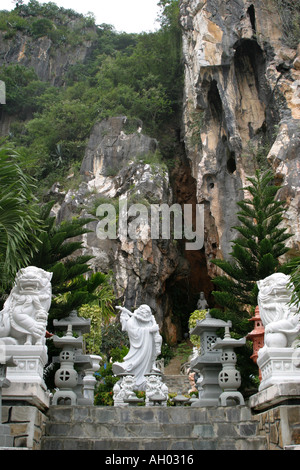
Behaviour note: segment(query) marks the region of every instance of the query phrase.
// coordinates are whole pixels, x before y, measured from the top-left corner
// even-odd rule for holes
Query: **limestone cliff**
[[[185,90],[183,118],[183,132],[186,151],[196,183],[197,202],[205,204],[208,230],[205,245],[206,258],[221,256],[227,257],[230,252],[230,242],[234,237],[231,227],[236,224],[236,203],[243,195],[240,190],[247,176],[253,174],[255,168],[269,162],[283,187],[279,196],[289,202],[285,217],[285,224],[294,235],[290,242],[292,248],[299,249],[300,236],[299,227],[299,192],[300,92],[299,47],[298,52],[284,44],[284,27],[274,0],[237,0],[233,1],[211,0],[181,0],[181,22],[183,30],[183,51],[185,67]],[[265,161],[258,161],[253,157],[257,151]],[[213,266],[210,265],[209,273],[213,275]]]
[[[83,36],[77,44],[68,44],[58,45],[53,42],[48,35],[36,38],[18,31],[12,39],[8,39],[6,31],[0,31],[0,66],[10,64],[17,64],[33,68],[39,80],[46,81],[56,86],[63,86],[65,82],[66,74],[70,66],[79,63],[84,63],[88,58],[92,52],[96,36],[95,27],[86,28],[86,37]],[[75,29],[80,26],[80,20],[69,18],[67,28]]]
[[[135,129],[127,130],[128,123],[126,117],[114,117],[94,125],[81,167],[82,182],[79,187],[64,193],[57,184],[50,190],[49,197],[58,200],[55,209],[59,221],[78,215],[95,215],[97,207],[107,203],[116,209],[116,220],[120,218],[120,204],[127,200],[128,209],[135,203],[143,204],[143,207],[148,208],[150,204],[163,204],[172,205],[173,195],[166,165],[154,158],[158,145],[156,140],[143,134],[140,122],[136,122]],[[166,291],[166,286],[171,277],[187,276],[189,272],[187,261],[180,253],[173,239],[152,239],[149,225],[146,223],[137,228],[138,238],[121,236],[118,223],[115,238],[100,239],[97,235],[98,217],[89,226],[90,232],[83,237],[84,254],[94,255],[91,266],[95,271],[112,272],[116,296],[120,304],[124,304],[128,308],[134,308],[145,302],[152,308],[157,320],[164,330],[168,341],[177,341],[180,325],[175,325],[171,315],[170,300]],[[129,231],[130,224],[138,215],[127,219]]]
[[[84,236],[85,253],[94,255],[91,268],[107,272],[112,271],[115,279],[115,291],[119,302],[131,309],[144,302],[150,305],[168,341],[175,342],[181,338],[187,323],[187,317],[196,307],[199,292],[203,291],[211,304],[212,278],[216,272],[209,260],[214,257],[228,257],[235,234],[232,228],[236,223],[236,202],[244,196],[240,189],[257,167],[271,166],[282,188],[279,194],[288,204],[284,223],[294,235],[289,241],[291,248],[299,250],[300,238],[299,214],[300,174],[300,49],[290,48],[284,40],[284,25],[274,0],[181,0],[180,6],[185,74],[181,137],[174,146],[173,167],[168,169],[157,157],[159,142],[143,134],[142,122],[130,123],[124,116],[111,118],[95,124],[86,147],[81,169],[82,182],[67,192],[57,183],[50,190],[48,196],[57,200],[55,210],[59,220],[78,215],[94,214],[100,204],[108,202],[115,207],[118,219],[118,201],[126,198],[130,203],[157,204],[203,204],[205,209],[204,247],[196,251],[186,251],[179,240],[152,240],[149,228],[141,229],[139,240],[128,240],[118,236],[114,239],[100,240],[96,233],[97,221],[90,225],[91,232]],[[18,32],[13,41],[0,41],[0,64],[13,62],[33,67],[41,80],[46,80],[57,86],[63,85],[65,73],[69,65],[86,61],[94,45],[86,40],[75,48],[55,48],[48,37],[40,37],[36,41]]]

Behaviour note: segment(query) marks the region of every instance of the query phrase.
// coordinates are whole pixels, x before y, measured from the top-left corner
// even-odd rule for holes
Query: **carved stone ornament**
[[[161,375],[157,374],[149,374],[147,379],[146,394],[146,398],[145,402],[146,406],[154,405],[158,403],[163,406],[167,406],[168,394],[168,389],[167,385],[162,382]]]
[[[113,388],[113,394],[114,406],[128,406],[128,400],[129,400],[136,397],[134,391],[136,387],[135,385],[135,381],[134,376],[130,375],[126,375],[116,383]]]
[[[294,347],[296,338],[299,334],[300,329],[299,314],[295,306],[290,303],[292,292],[290,288],[290,277],[280,273],[276,273],[258,282],[259,292],[258,299],[258,303],[260,315],[265,328],[264,346],[258,351],[257,364],[261,371],[262,379],[259,388],[259,392],[273,385],[277,386],[286,383],[300,383],[300,371],[297,360],[298,354],[298,348]]]
[[[3,309],[0,313],[0,338],[6,344],[33,345],[45,345],[46,328],[49,308],[51,304],[51,292],[52,294],[51,283],[52,273],[47,272],[40,268],[29,266],[19,271],[16,276],[14,286],[4,305]]]
[[[290,304],[292,292],[289,286],[290,281],[290,277],[282,273],[275,273],[262,280],[258,281],[257,284],[259,289],[258,300],[259,311],[265,330],[265,336],[264,340],[265,346],[279,348],[290,347],[300,331],[299,315],[295,306]]]

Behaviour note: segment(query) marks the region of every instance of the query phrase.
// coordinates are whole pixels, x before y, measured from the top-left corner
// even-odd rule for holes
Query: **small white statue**
[[[124,377],[114,385],[113,390],[113,394],[114,406],[125,406],[126,400],[136,397],[135,392],[134,394],[135,385],[135,381],[133,376],[128,375]]]
[[[287,286],[290,282],[290,277],[282,273],[275,273],[262,280],[257,282],[259,290],[258,299],[259,312],[265,329],[265,346],[279,348],[286,347],[290,347],[300,331],[299,315],[295,306],[290,304],[292,294],[291,289]]]
[[[43,345],[45,342],[46,329],[49,309],[51,305],[51,297],[52,293],[51,284],[52,273],[47,272],[40,268],[30,266],[20,270],[16,276],[14,286],[4,305],[3,309],[0,313],[0,337],[3,342],[7,344],[35,345]]]
[[[204,292],[200,292],[200,296],[198,301],[197,304],[197,309],[200,310],[204,310],[208,309],[208,304],[205,298]]]
[[[146,398],[145,402],[146,406],[150,406],[151,404],[156,402],[158,398],[161,402],[163,406],[167,406],[168,394],[168,389],[167,385],[162,382],[162,379],[160,375],[150,375],[148,378],[146,388]]]
[[[135,376],[136,390],[144,390],[146,382],[144,375],[155,369],[155,361],[161,350],[162,338],[159,332],[159,327],[148,305],[142,305],[132,313],[124,307],[117,307],[121,312],[120,319],[123,331],[127,331],[129,337],[130,345],[129,353],[125,357],[122,363],[117,362],[113,364],[113,370],[116,375],[127,373]]]

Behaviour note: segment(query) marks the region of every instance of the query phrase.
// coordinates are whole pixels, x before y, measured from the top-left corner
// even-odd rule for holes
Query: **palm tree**
[[[0,150],[0,287],[4,289],[11,285],[13,279],[19,268],[26,266],[36,249],[42,229],[42,225],[37,207],[37,202],[34,195],[35,187],[34,181],[30,176],[26,175],[18,163],[19,156],[17,152],[3,146]]]
[[[74,309],[78,310],[84,305],[98,305],[103,320],[108,320],[113,314],[114,293],[110,283],[110,275],[99,272],[93,273],[88,263],[93,256],[80,254],[84,245],[80,236],[91,231],[86,227],[94,218],[74,218],[57,223],[56,217],[50,213],[55,201],[51,201],[39,208],[40,216],[43,221],[44,230],[37,245],[37,251],[31,259],[31,264],[54,274],[51,281],[53,297],[48,319],[51,330],[53,319],[59,319],[65,317]]]

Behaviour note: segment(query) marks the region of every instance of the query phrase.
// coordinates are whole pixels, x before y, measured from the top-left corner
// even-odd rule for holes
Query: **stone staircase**
[[[252,418],[251,411],[247,406],[198,408],[186,406],[182,407],[142,407],[138,406],[122,407],[73,406],[51,406],[49,410],[49,418],[41,444],[41,450],[153,450],[187,451],[198,450],[267,450],[266,438],[258,435],[258,422]]]
[[[168,391],[171,395],[173,393],[180,394],[188,394],[188,392],[191,387],[190,382],[189,384],[188,376],[184,375],[178,375],[165,375],[163,379],[163,382],[167,385],[168,389]]]

